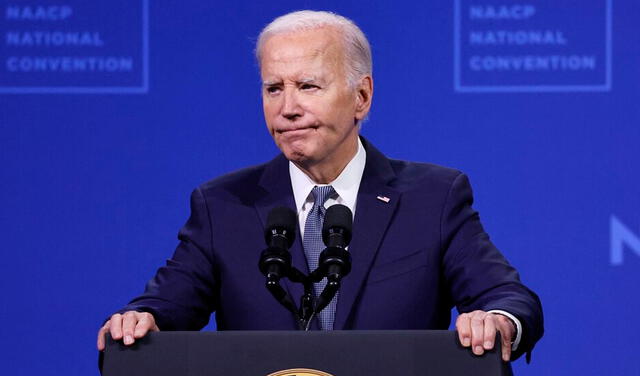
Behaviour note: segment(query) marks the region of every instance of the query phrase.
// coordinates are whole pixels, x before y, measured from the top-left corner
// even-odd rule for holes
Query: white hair
[[[365,35],[353,21],[332,12],[303,10],[289,13],[275,19],[262,30],[258,38],[255,51],[258,64],[261,64],[262,50],[263,46],[267,39],[273,35],[313,29],[327,26],[335,28],[339,31],[343,41],[345,53],[345,63],[346,81],[350,87],[355,87],[361,76],[372,74],[372,61],[370,45]]]

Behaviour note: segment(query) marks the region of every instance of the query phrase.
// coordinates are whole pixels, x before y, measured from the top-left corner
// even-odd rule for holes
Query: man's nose
[[[298,97],[297,89],[288,87],[285,88],[283,93],[282,116],[290,120],[294,120],[302,116],[303,112],[299,102]]]

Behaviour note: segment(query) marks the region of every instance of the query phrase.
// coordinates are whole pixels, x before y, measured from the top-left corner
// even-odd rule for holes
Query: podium
[[[102,372],[103,376],[149,375],[158,376],[321,376],[415,376],[464,375],[485,376],[512,375],[511,365],[501,360],[499,340],[494,349],[476,357],[469,349],[460,346],[455,331],[221,331],[217,332],[153,332],[129,347],[108,337]]]

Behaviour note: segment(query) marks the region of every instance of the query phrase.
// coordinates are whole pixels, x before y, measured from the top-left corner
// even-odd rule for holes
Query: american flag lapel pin
[[[385,203],[389,203],[390,202],[390,198],[389,198],[385,196],[377,196],[377,199]]]

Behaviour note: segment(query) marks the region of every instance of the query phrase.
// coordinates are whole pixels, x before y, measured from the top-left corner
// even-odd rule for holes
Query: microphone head
[[[268,212],[267,222],[265,230],[265,240],[268,246],[274,234],[274,232],[284,236],[287,240],[288,247],[291,247],[295,238],[295,234],[297,225],[297,216],[294,211],[287,207],[277,207]]]
[[[326,211],[324,219],[322,235],[323,235],[323,240],[325,244],[329,244],[329,238],[331,234],[337,231],[341,232],[341,233],[345,248],[349,244],[352,236],[352,224],[353,218],[351,210],[346,205],[337,204],[329,207]]]

